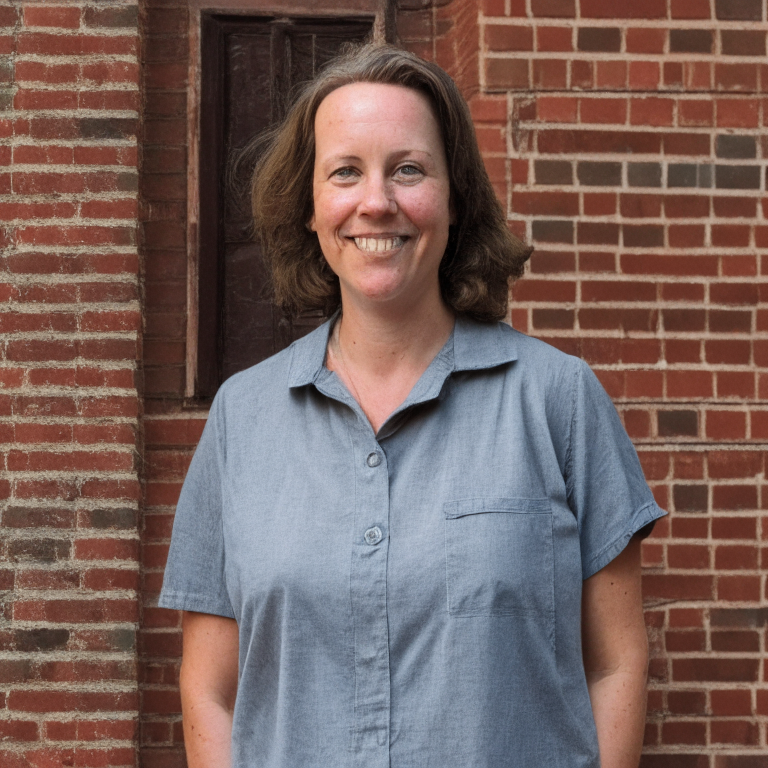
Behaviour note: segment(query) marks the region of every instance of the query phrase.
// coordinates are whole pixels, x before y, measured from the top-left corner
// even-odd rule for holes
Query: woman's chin
[[[355,291],[353,295],[346,295],[363,309],[367,307],[376,312],[386,308],[398,308],[402,313],[407,314],[408,310],[422,303],[424,292],[409,290],[403,285],[377,285],[362,287]],[[344,301],[345,292],[342,292],[342,301]]]

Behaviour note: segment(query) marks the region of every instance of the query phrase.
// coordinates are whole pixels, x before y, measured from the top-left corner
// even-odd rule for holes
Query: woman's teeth
[[[371,252],[383,252],[393,250],[402,246],[405,242],[405,238],[401,237],[377,238],[371,237],[355,237],[354,241],[357,247],[361,250]]]

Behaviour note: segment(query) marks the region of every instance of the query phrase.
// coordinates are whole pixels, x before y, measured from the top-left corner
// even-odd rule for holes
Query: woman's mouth
[[[401,236],[393,237],[372,237],[353,237],[354,241],[358,249],[367,252],[384,252],[398,249],[404,244],[407,238]]]

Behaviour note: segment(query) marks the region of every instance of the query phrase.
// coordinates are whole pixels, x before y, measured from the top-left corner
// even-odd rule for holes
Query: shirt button
[[[367,457],[367,462],[368,466],[372,468],[381,465],[381,458],[380,454],[376,452],[371,452]]]
[[[366,543],[372,546],[377,544],[381,541],[382,537],[382,532],[378,526],[374,526],[365,532],[364,537]]]

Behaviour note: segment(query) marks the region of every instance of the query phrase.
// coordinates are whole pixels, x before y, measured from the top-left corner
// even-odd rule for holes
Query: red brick
[[[533,61],[533,84],[534,88],[545,89],[563,89],[567,86],[568,73],[567,62],[555,59],[538,59]]]
[[[740,689],[730,690],[714,690],[710,692],[712,714],[716,716],[743,716],[752,714],[751,695],[749,690]]]
[[[59,55],[63,56],[74,55],[104,54],[111,55],[135,55],[137,51],[137,38],[133,36],[121,36],[62,35],[43,33],[21,32],[18,37],[17,52],[21,54],[30,54]]]
[[[33,690],[11,690],[8,696],[8,709],[32,712],[76,712],[80,711],[91,712],[100,711],[111,712],[136,710],[138,703],[137,693],[84,692],[47,691],[45,696],[40,696],[38,692]]]
[[[640,28],[629,28],[626,32],[626,49],[628,53],[643,53],[650,54],[655,53],[659,54],[663,53],[666,39],[666,30],[662,29],[638,27]]]
[[[519,59],[488,59],[486,61],[486,81],[488,88],[492,90],[525,89],[529,88],[530,78],[528,61]]]
[[[714,594],[712,577],[708,575],[694,576],[677,574],[673,575],[659,574],[643,574],[643,594],[649,598],[687,600],[711,600]]]
[[[759,103],[757,99],[733,98],[720,98],[715,100],[716,116],[716,124],[720,127],[750,128],[759,126]]]
[[[74,557],[79,560],[124,560],[136,562],[138,556],[138,541],[131,539],[94,539],[88,538],[75,541]]]
[[[598,88],[617,89],[625,88],[627,81],[627,63],[623,61],[600,61],[596,61],[596,83]]]
[[[717,440],[722,440],[743,439],[746,435],[746,413],[738,411],[716,411],[712,410],[707,412],[706,417],[706,431],[707,437]]]
[[[702,722],[688,721],[676,721],[666,720],[662,726],[662,737],[663,743],[668,744],[703,745],[706,743],[706,724]]]
[[[587,99],[582,98],[579,102],[580,104],[580,118],[582,123],[598,123],[621,124],[626,123],[626,113],[627,103],[625,99],[610,99],[608,98],[596,99],[591,98]]]
[[[661,74],[660,66],[658,62],[648,61],[631,61],[629,64],[629,88],[632,90],[657,90],[660,82]]]
[[[485,26],[485,41],[490,51],[533,51],[533,31],[531,27],[523,26],[518,26],[489,24]]]
[[[686,608],[673,608],[669,610],[669,623],[671,627],[702,627],[704,622],[704,616],[702,611],[698,609]]]
[[[581,0],[580,7],[582,18],[623,18],[646,19],[657,19],[666,18],[666,0],[641,0],[628,4],[617,5],[607,0]]]
[[[537,98],[537,113],[540,120],[546,122],[557,122],[574,123],[577,121],[578,99],[567,97],[548,97],[542,96]]]
[[[715,547],[715,568],[718,570],[755,570],[758,566],[758,551],[756,547],[748,546],[721,546]]]
[[[715,744],[732,744],[755,745],[759,744],[759,728],[758,724],[754,722],[729,720],[723,721],[717,720],[713,720],[711,726],[711,742]]]
[[[709,99],[704,100],[694,99],[681,99],[678,103],[678,121],[681,126],[713,126],[714,118],[713,102]]]
[[[617,209],[617,196],[612,193],[586,193],[582,193],[583,209],[584,214],[588,216],[596,216],[613,215]],[[586,265],[586,259],[582,258],[581,266],[582,270],[590,271]],[[598,258],[606,256],[606,254],[601,254]],[[584,257],[583,251],[581,256]]]
[[[751,434],[754,439],[768,439],[768,411],[753,411],[751,414]]]
[[[537,51],[550,51],[565,52],[573,50],[573,30],[569,27],[561,27],[541,26],[536,28],[536,47]]]
[[[693,545],[689,544],[681,545],[676,545],[670,544],[667,548],[667,556],[669,568],[688,569],[707,570],[710,566],[709,547],[704,545]]]
[[[713,303],[724,304],[739,304],[743,305],[756,304],[758,301],[758,291],[757,286],[753,283],[715,283],[710,286],[710,298]]]
[[[671,99],[651,98],[631,99],[630,124],[637,125],[664,126],[673,124],[675,102]]]
[[[763,455],[758,451],[715,451],[708,453],[708,467],[710,478],[742,478],[753,477],[761,473],[763,469]]]
[[[505,4],[504,0],[482,0],[481,9],[482,7],[482,13],[487,16],[505,16]]]
[[[54,27],[75,29],[80,26],[81,9],[78,7],[67,7],[53,5],[49,6],[28,6],[24,8],[23,17],[23,22],[26,27]]]
[[[575,0],[531,0],[531,8],[533,16],[547,18],[571,18],[575,17]]]
[[[671,0],[670,11],[672,19],[707,19],[711,18],[710,0]]]
[[[695,657],[693,658],[680,658],[672,660],[673,677],[674,681],[693,681],[702,682],[706,681],[719,682],[756,682],[760,662],[756,659],[742,658],[721,658]]]
[[[706,694],[702,691],[692,691],[670,690],[667,695],[669,710],[671,713],[681,715],[701,715],[705,714],[706,704]]]
[[[757,489],[755,485],[715,485],[713,488],[713,508],[716,510],[743,510],[756,509],[758,504],[757,497]]]
[[[739,277],[756,276],[758,272],[757,265],[757,260],[755,256],[735,255],[730,255],[721,257],[721,266],[723,277]]]
[[[572,88],[576,88],[587,89],[592,88],[594,79],[593,65],[591,61],[585,61],[577,60],[571,62],[571,70],[570,83]]]

